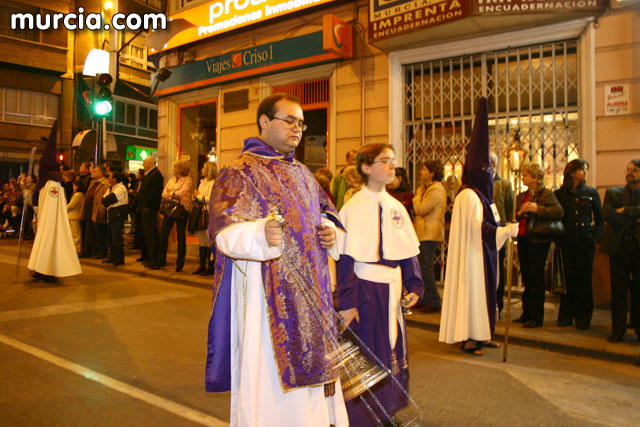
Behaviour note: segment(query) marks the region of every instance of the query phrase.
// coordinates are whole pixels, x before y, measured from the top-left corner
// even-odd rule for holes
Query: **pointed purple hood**
[[[57,149],[57,121],[55,121],[50,133],[47,144],[40,160],[38,173],[39,177],[38,183],[35,191],[39,191],[45,185],[47,181],[52,180],[59,182],[62,182],[62,177],[60,171],[60,166],[56,159]]]
[[[474,122],[472,135],[467,150],[467,154],[462,176],[462,183],[464,187],[474,189],[479,196],[485,200],[482,201],[492,204],[494,179],[492,166],[489,155],[488,110],[486,98],[482,97],[479,101],[476,116]]]

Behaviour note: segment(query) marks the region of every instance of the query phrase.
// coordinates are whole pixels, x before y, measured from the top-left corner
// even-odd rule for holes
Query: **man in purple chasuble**
[[[341,227],[335,209],[307,167],[294,159],[294,152],[306,127],[303,122],[303,113],[298,99],[287,94],[277,94],[264,99],[258,108],[257,119],[260,138],[246,138],[241,156],[222,169],[213,187],[210,203],[209,235],[217,253],[213,287],[213,304],[209,327],[208,351],[206,367],[206,390],[212,392],[231,391],[230,423],[234,426],[348,426],[348,421],[337,370],[331,360],[338,341],[331,292],[327,254],[337,258],[336,227]]]

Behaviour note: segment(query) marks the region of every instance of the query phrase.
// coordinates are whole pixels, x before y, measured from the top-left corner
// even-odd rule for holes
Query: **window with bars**
[[[563,169],[567,162],[579,156],[580,149],[579,92],[579,73],[577,40],[568,40],[533,46],[527,46],[408,65],[404,67],[404,159],[415,186],[419,178],[419,167],[424,160],[440,160],[445,168],[445,186],[449,200],[448,213],[457,192],[466,155],[465,150],[470,138],[478,99],[483,96],[487,97],[489,108],[489,129],[491,146],[501,160],[497,168],[503,178],[508,176],[504,154],[516,134],[527,151],[528,161],[540,164],[545,170],[545,185],[553,189],[561,184]],[[439,257],[443,266],[447,242]],[[512,181],[515,189],[518,183]]]
[[[313,108],[317,105],[322,105],[329,102],[329,78],[314,80],[305,82],[282,85],[272,87],[272,94],[283,92],[293,95],[299,98],[303,107],[306,108]]]
[[[50,127],[58,117],[59,113],[59,96],[50,94],[27,91],[10,88],[0,88],[0,121],[7,122],[31,125]]]

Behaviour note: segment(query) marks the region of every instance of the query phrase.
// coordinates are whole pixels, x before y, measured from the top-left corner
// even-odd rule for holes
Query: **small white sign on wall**
[[[615,85],[605,85],[605,116],[616,115],[629,114],[629,88],[627,84],[619,84]]]

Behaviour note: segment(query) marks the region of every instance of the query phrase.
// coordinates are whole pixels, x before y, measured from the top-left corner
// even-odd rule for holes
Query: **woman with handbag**
[[[212,188],[218,173],[216,164],[212,162],[206,162],[201,170],[201,174],[203,178],[200,183],[197,190],[194,191],[194,203],[202,203],[201,211],[199,215],[201,219],[203,214],[208,220],[208,207]],[[200,274],[204,276],[213,274],[214,268],[214,261],[211,256],[211,247],[208,236],[207,222],[197,221],[200,223],[197,228],[197,233],[199,241],[199,259],[200,263],[198,268],[191,274]]]
[[[162,193],[161,207],[160,211],[163,215],[163,219],[161,227],[158,258],[158,262],[154,269],[161,268],[166,265],[166,258],[169,235],[172,228],[176,224],[177,240],[177,247],[176,272],[182,271],[186,253],[186,237],[185,233],[191,202],[192,181],[189,175],[190,167],[189,162],[182,160],[178,160],[173,163],[172,171],[174,175],[167,183]]]
[[[521,273],[525,289],[522,296],[523,313],[520,318],[514,321],[522,323],[525,328],[542,327],[544,318],[545,283],[544,276],[545,263],[551,240],[549,237],[537,237],[534,225],[540,226],[549,224],[549,219],[561,219],[564,213],[563,209],[552,191],[544,187],[544,169],[538,164],[533,163],[522,166],[522,183],[529,188],[517,196],[516,207],[517,211],[516,219],[520,221],[520,226],[518,236],[518,251]]]
[[[559,240],[559,245],[562,251],[567,293],[561,297],[557,326],[563,327],[572,325],[574,318],[577,330],[585,330],[589,328],[593,310],[592,275],[595,250],[595,241],[599,242],[602,236],[604,225],[601,202],[597,189],[585,185],[589,166],[585,160],[579,159],[574,159],[565,166],[563,186],[554,193],[556,197],[564,209],[565,214],[563,218],[565,229],[565,236]]]

